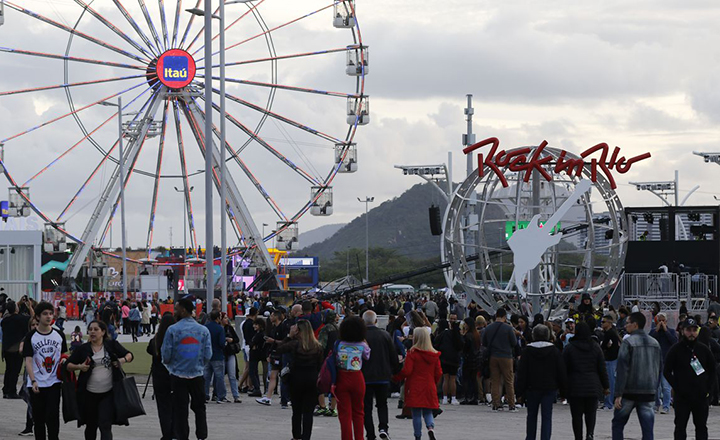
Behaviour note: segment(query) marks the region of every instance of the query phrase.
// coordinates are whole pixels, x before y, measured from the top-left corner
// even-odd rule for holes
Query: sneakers
[[[267,406],[271,406],[272,403],[270,399],[266,397],[262,397],[262,398],[255,399],[257,403]]]
[[[448,403],[447,395],[446,397],[445,395],[442,399],[442,405],[447,405]]]
[[[283,403],[285,404],[281,404],[281,409],[288,409],[289,407],[287,403]]]
[[[32,428],[26,428],[26,429],[19,433],[18,435],[21,436],[33,436],[33,432]]]
[[[326,410],[326,412],[324,415],[327,417],[338,417],[338,415],[337,410],[333,409],[331,410]]]
[[[236,403],[242,403],[241,399],[239,397],[235,397],[237,398],[234,398],[233,402]]]
[[[669,413],[669,409],[662,408],[660,411],[660,414],[667,414]]]
[[[314,416],[326,416],[328,411],[326,408],[322,407],[317,407],[314,413]]]
[[[391,393],[391,398],[400,398],[400,393],[398,392],[393,392],[395,393]]]
[[[461,403],[453,396],[451,400],[451,405],[458,405]]]
[[[222,398],[224,399],[217,399],[217,403],[219,404],[226,403],[231,403],[231,401],[226,398]]]
[[[379,433],[379,438],[382,440],[391,440],[389,435],[386,431],[382,430],[380,430]]]
[[[502,411],[505,409],[501,406],[496,406],[498,407],[493,407],[492,410],[495,411]]]
[[[511,412],[516,413],[520,410],[516,409],[518,408],[514,406],[512,407],[510,407],[508,411]]]
[[[258,391],[255,391],[248,393],[248,397],[262,397],[262,393]]]
[[[437,440],[435,434],[434,435],[434,430],[430,429],[428,431],[428,436],[430,440]]]

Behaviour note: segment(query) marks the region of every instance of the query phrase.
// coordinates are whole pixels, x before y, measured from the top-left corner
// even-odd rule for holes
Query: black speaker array
[[[437,236],[442,235],[442,231],[440,210],[441,209],[437,206],[432,205],[429,209],[429,213],[430,229],[433,236]]]

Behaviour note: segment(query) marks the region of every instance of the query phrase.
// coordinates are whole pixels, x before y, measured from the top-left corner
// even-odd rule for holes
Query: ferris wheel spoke
[[[230,78],[226,78],[227,82],[246,85],[279,89],[298,92],[345,98],[358,98],[361,96],[357,94],[351,94],[339,92],[328,91],[292,86],[278,84],[253,81]],[[220,80],[220,76],[213,76],[212,80]],[[204,78],[204,75],[198,74],[196,77]]]
[[[148,10],[144,0],[137,0],[140,6],[152,36],[155,42],[158,53],[163,53],[163,47],[161,42],[157,31],[151,18]]]
[[[148,255],[149,255],[152,244],[155,216],[156,212],[160,179],[165,142],[169,101],[166,100],[164,105],[162,125],[158,151],[153,193],[148,230],[147,243]]]
[[[188,178],[187,166],[180,117],[178,101],[173,99],[173,113],[176,130],[183,183],[183,189],[186,210],[186,214],[188,218],[188,222],[187,224],[190,230],[191,247],[195,249],[197,241],[194,223],[190,188]]]
[[[177,46],[181,48],[183,47],[185,42],[193,23],[196,16],[192,14],[187,24],[179,45]],[[197,1],[194,8],[192,9],[198,9],[202,0],[197,0]]]
[[[247,12],[246,12],[236,19],[229,25],[225,27],[225,31],[229,30],[232,27],[244,18],[255,11],[257,7],[266,0],[260,0],[249,8]],[[196,35],[190,44],[188,45],[187,50],[189,51],[200,36],[204,30],[204,26]],[[201,45],[193,54],[194,54],[204,49],[205,45]],[[214,41],[220,36],[219,32],[211,39]],[[219,8],[213,13],[217,15]]]
[[[169,44],[169,40],[168,25],[166,16],[164,0],[158,0],[160,14],[162,33],[163,35],[164,49],[170,49]]]
[[[152,42],[142,30],[119,0],[113,0],[113,2],[122,15],[124,16],[126,20],[135,31],[145,44],[150,51],[155,56],[159,55],[155,50],[155,48]]]
[[[273,112],[267,109],[251,103],[233,95],[226,93],[227,99],[256,111],[285,123],[306,132],[314,135],[332,143],[342,143],[343,141],[333,136],[319,131],[300,123],[279,114]],[[213,89],[214,92],[219,95],[219,90]]]
[[[226,112],[226,117],[230,122],[263,147],[282,162],[293,170],[309,182],[315,185],[320,185],[319,180],[295,164],[264,140],[256,133],[247,127],[230,114],[231,113]],[[217,111],[219,111],[219,106],[213,102],[213,108]],[[229,99],[231,95],[227,95]]]
[[[8,1],[4,3],[10,8],[34,18],[63,30],[71,34],[76,35],[86,40],[113,51],[140,62],[145,63],[147,60],[136,55],[116,47],[84,33],[76,29],[73,29],[67,26],[57,22],[42,15],[23,8]]]
[[[21,89],[12,91],[0,92],[0,96],[4,96],[17,94],[51,90],[55,89],[66,88],[89,85],[99,84],[112,82],[147,77],[143,74],[141,75],[136,75],[123,77],[119,77],[100,80],[87,81],[67,84],[61,84],[50,86],[39,87],[27,89]]]
[[[86,10],[94,17],[104,25],[144,55],[149,59],[153,59],[153,55],[149,53],[138,43],[132,39],[130,37],[95,10],[88,4],[81,0],[75,0],[75,2]]]
[[[310,52],[292,54],[277,56],[232,62],[226,63],[226,67],[238,66],[263,62],[282,60],[329,54],[342,52],[346,52],[357,49],[357,46],[350,46],[346,47]],[[220,64],[215,64],[212,68],[219,68]],[[203,67],[198,67],[198,71],[205,68]]]
[[[182,0],[177,0],[176,5],[175,17],[173,29],[173,33],[171,43],[171,47],[174,48],[176,47],[177,37],[179,28],[180,14],[182,10]]]
[[[2,47],[0,47],[0,52],[4,52],[16,54],[47,58],[64,60],[83,63],[87,63],[127,69],[141,70],[145,71],[146,67],[135,65],[90,59],[86,58],[75,57],[53,54],[32,51],[17,49]]]
[[[54,165],[86,140],[109,122],[117,118],[118,113],[123,110],[118,108],[118,112],[114,113],[108,118],[94,129],[88,133],[81,139],[62,153],[56,158],[21,185],[24,187]],[[150,90],[149,88],[137,96],[125,106],[122,109],[126,108],[133,103]],[[149,100],[153,98],[149,98]]]
[[[141,83],[139,84],[120,92],[108,96],[85,106],[74,110],[70,112],[46,122],[7,138],[0,140],[0,144],[3,144],[39,129],[47,126],[58,121],[87,109],[107,100],[120,96],[133,90],[147,83]],[[149,88],[144,93],[151,89]]]
[[[282,24],[255,35],[242,41],[226,47],[225,51],[227,52],[229,50],[261,37],[275,31],[296,23],[304,19],[312,16],[329,8],[333,7],[335,3],[334,2],[329,5]],[[220,53],[217,51],[212,54],[213,57]],[[205,58],[201,58],[196,60],[199,62]],[[193,55],[198,52],[197,51],[193,53]]]

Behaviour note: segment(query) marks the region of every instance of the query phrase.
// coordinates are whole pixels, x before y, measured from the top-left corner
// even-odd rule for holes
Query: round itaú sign
[[[158,58],[157,63],[156,70],[159,81],[166,86],[172,89],[179,89],[188,85],[193,81],[196,71],[196,65],[194,60],[188,52],[178,49],[173,49],[165,52]]]

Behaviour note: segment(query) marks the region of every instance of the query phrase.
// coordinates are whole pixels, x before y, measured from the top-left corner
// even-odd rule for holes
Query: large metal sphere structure
[[[213,169],[220,170],[221,148],[227,152],[226,200],[219,204],[218,215],[225,215],[236,240],[231,242],[261,269],[275,269],[264,243],[272,239],[286,251],[297,245],[297,221],[307,213],[323,216],[333,213],[332,184],[338,173],[351,173],[357,169],[357,148],[354,140],[358,127],[369,123],[368,97],[365,93],[365,76],[369,71],[369,58],[355,14],[355,0],[321,1],[256,0],[226,2],[225,29],[227,134],[225,146],[220,142],[219,28],[214,26],[210,60],[204,57],[204,23],[197,15],[202,1],[178,2],[79,1],[63,6],[73,13],[71,22],[55,20],[51,10],[34,11],[28,2],[6,2],[7,16],[1,62],[16,63],[4,80],[27,77],[21,88],[5,87],[0,92],[3,108],[21,107],[26,101],[51,107],[36,120],[0,121],[1,168],[27,212],[31,209],[53,230],[78,244],[65,273],[66,278],[75,278],[90,251],[107,248],[123,185],[134,212],[144,211],[130,231],[141,235],[149,256],[142,263],[153,264],[149,257],[159,228],[185,216],[190,249],[202,246],[196,235],[193,205],[193,185],[199,184],[206,153],[212,155]],[[214,144],[205,146],[205,64],[210,63],[213,78]],[[24,40],[9,28],[25,26],[43,38]],[[28,162],[28,145],[48,145],[43,151]],[[260,234],[262,222],[273,220],[270,234]],[[126,146],[122,158],[118,158],[119,130]],[[217,197],[221,180],[216,171],[212,177]],[[125,181],[121,182],[119,163],[124,163]],[[55,133],[64,141],[47,141]],[[125,122],[118,128],[118,112]],[[67,102],[63,109],[57,102]]]
[[[494,311],[501,306],[513,311],[526,310],[524,302],[534,305],[533,313],[560,309],[578,295],[589,294],[596,303],[616,285],[622,270],[626,251],[627,237],[621,202],[605,177],[598,173],[591,191],[580,195],[555,227],[554,234],[562,233],[562,238],[542,254],[539,265],[525,276],[514,277],[514,255],[507,242],[517,230],[527,228],[532,218],[539,214],[541,227],[570,198],[579,182],[593,177],[590,165],[585,163],[581,172],[554,174],[553,169],[561,153],[559,149],[545,147],[537,158],[541,160],[549,156],[549,162],[541,166],[553,177],[550,182],[536,170],[532,172],[532,177],[525,183],[525,172],[510,171],[510,165],[498,168],[509,184],[505,188],[498,175],[486,165],[481,177],[477,169],[457,188],[446,210],[444,221],[444,236],[441,243],[443,260],[450,262],[456,283],[455,291],[465,293],[486,309]],[[581,159],[571,154],[564,153],[563,160]],[[527,157],[532,157],[538,147],[531,147]]]

